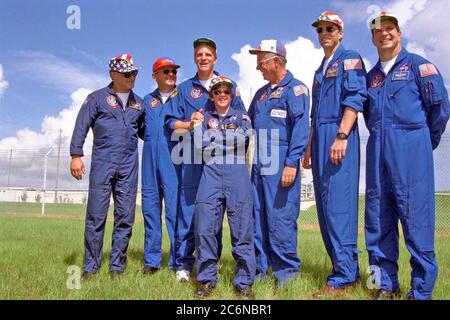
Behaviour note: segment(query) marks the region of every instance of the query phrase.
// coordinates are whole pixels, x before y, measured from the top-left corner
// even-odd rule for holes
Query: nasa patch
[[[201,98],[203,95],[203,90],[201,88],[197,87],[191,90],[190,95],[192,98],[197,99]]]
[[[106,101],[108,105],[109,105],[114,109],[116,109],[119,105],[119,104],[115,96],[114,95],[110,95],[106,97]]]
[[[210,129],[217,130],[219,127],[219,120],[215,118],[211,118],[208,122],[208,128]]]
[[[151,108],[153,108],[157,107],[160,103],[160,102],[157,98],[153,98],[150,103],[151,104],[149,104]]]
[[[376,74],[372,79],[370,84],[371,88],[376,88],[380,86],[383,83],[384,79],[384,74],[383,76],[380,72],[379,74]]]
[[[400,72],[404,72],[409,71],[410,65],[407,63],[406,63],[402,65],[399,69]]]

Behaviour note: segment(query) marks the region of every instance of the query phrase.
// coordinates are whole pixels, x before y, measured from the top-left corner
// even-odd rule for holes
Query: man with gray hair
[[[255,230],[255,244],[257,264],[257,279],[266,277],[270,266],[276,279],[276,286],[285,286],[287,282],[299,273],[301,262],[297,253],[297,222],[300,206],[300,187],[299,164],[305,150],[308,140],[309,96],[307,87],[299,80],[295,79],[290,71],[286,70],[286,47],[277,40],[263,40],[258,48],[248,51],[257,56],[257,68],[268,83],[256,92],[248,112],[256,131],[257,143],[257,159],[253,162],[252,179],[254,198]]]

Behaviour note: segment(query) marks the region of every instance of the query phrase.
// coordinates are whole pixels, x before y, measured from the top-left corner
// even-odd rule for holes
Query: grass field
[[[67,288],[68,268],[73,265],[82,267],[83,255],[84,205],[47,205],[46,215],[41,218],[39,204],[0,203],[0,299],[193,299],[194,283],[183,284],[176,282],[174,273],[167,269],[168,248],[167,233],[164,234],[163,249],[163,262],[165,266],[161,271],[152,276],[144,276],[139,272],[143,262],[143,241],[144,229],[140,209],[137,209],[136,220],[130,244],[126,272],[120,279],[110,280],[108,272],[109,254],[111,241],[112,219],[110,214],[107,222],[104,246],[104,260],[100,274],[88,281],[81,284],[81,289],[71,290]],[[299,225],[299,255],[302,260],[301,275],[292,281],[286,290],[274,292],[274,278],[254,283],[255,298],[276,300],[311,299],[311,295],[324,284],[332,265],[325,251],[316,221],[315,206],[300,214]],[[441,231],[436,238],[436,253],[440,268],[439,275],[433,299],[450,299],[450,252],[448,245],[450,238],[446,236],[449,223],[450,204],[437,198],[437,230]],[[224,247],[219,271],[220,281],[211,299],[236,299],[231,283],[234,267],[229,239],[229,229],[224,227]],[[361,282],[345,299],[369,299],[373,292],[366,287],[367,275],[367,254],[365,250],[363,233],[361,229],[358,248],[363,252],[359,255],[362,278]],[[399,266],[399,275],[402,290],[405,294],[409,287],[409,256],[401,239]]]

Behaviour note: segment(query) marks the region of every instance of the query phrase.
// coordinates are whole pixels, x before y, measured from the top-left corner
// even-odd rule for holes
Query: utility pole
[[[8,168],[8,173],[7,186],[8,190],[10,186],[10,175],[11,169],[12,153],[12,149],[10,149],[10,154]]]
[[[56,175],[55,190],[55,195],[54,202],[55,204],[58,203],[57,192],[58,194],[58,187],[59,171],[60,159],[60,155],[62,140],[62,129],[60,129],[58,146],[57,159]]]
[[[44,170],[43,185],[43,189],[42,187],[43,192],[41,208],[41,215],[43,216],[45,213],[46,193],[46,189],[47,173],[48,157],[51,152],[52,152],[53,148],[52,146],[47,153],[44,158]]]

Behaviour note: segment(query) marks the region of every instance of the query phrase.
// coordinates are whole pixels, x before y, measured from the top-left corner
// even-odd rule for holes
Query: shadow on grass
[[[73,251],[63,259],[64,263],[69,266],[71,265],[75,265],[76,264],[76,260],[78,256],[78,252],[77,251]]]
[[[131,261],[135,261],[143,265],[144,263],[144,254],[143,250],[131,249],[130,248],[127,255],[129,260]],[[168,267],[169,256],[169,252],[163,250],[162,253],[162,267]]]

